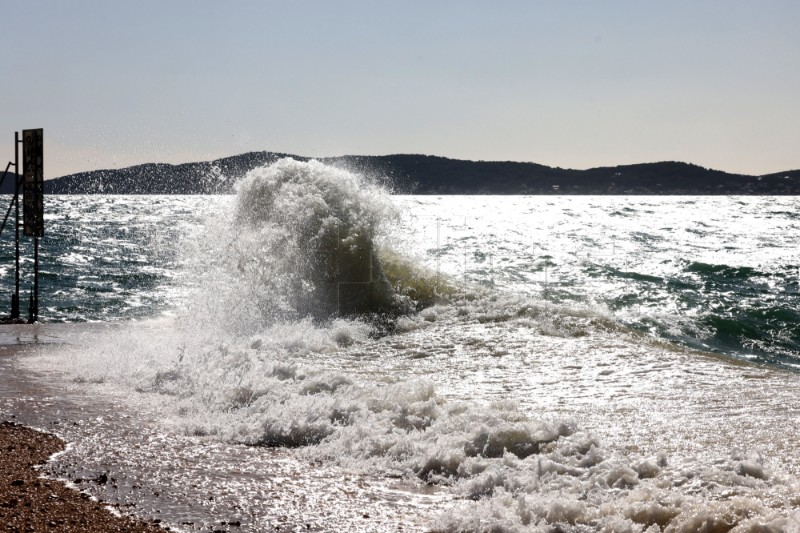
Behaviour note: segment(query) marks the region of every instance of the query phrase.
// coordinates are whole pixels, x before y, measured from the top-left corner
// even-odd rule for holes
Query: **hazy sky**
[[[2,0],[0,158],[11,159],[14,130],[45,127],[45,176],[149,162],[201,161],[260,149],[314,156],[361,154],[423,153],[470,159],[528,161],[573,168],[677,159],[728,171],[758,174],[800,168],[800,8],[798,0],[462,1],[169,1]]]

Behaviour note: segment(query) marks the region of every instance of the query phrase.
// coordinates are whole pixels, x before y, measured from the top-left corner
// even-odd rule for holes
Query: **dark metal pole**
[[[19,318],[19,296],[20,276],[19,261],[20,255],[19,216],[19,182],[20,178],[19,157],[19,132],[15,132],[14,156],[15,158],[15,194],[14,198],[15,208],[15,294],[12,302],[11,319]]]
[[[39,302],[38,298],[39,294],[39,240],[38,236],[34,236],[34,292],[33,309],[32,322],[34,323],[38,321]]]

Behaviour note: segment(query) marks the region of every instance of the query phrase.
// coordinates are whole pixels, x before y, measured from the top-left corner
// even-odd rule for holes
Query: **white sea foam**
[[[480,402],[446,399],[430,381],[416,379],[369,382],[313,364],[315,357],[356,349],[369,343],[363,323],[339,321],[329,326],[316,326],[307,320],[273,326],[254,336],[221,344],[191,343],[188,331],[150,330],[133,335],[131,330],[92,341],[96,351],[87,355],[83,347],[74,349],[75,359],[69,369],[81,383],[102,383],[118,394],[139,393],[139,400],[156,405],[174,431],[255,445],[302,447],[300,453],[316,460],[334,461],[357,471],[392,474],[450,486],[453,494],[466,500],[460,511],[441,518],[435,528],[440,531],[585,531],[661,531],[717,531],[736,526],[735,531],[789,531],[799,487],[793,479],[773,470],[760,454],[736,451],[722,460],[710,461],[657,454],[650,456],[607,448],[602,441],[569,420],[524,411],[512,401]],[[353,344],[344,348],[339,340],[344,331]],[[63,352],[51,360],[63,366]]]

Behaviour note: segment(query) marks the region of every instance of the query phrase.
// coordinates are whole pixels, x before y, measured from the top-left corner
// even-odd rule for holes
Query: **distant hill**
[[[112,170],[101,170],[79,173],[45,181],[45,192],[53,194],[208,194],[231,193],[235,182],[242,178],[250,170],[273,162],[287,155],[267,152],[254,152],[207,162],[188,163],[179,165],[161,164],[147,164]]]
[[[13,194],[15,189],[15,173],[9,172],[5,178],[0,186],[0,194]],[[3,175],[3,170],[0,170],[0,179]]]
[[[800,169],[762,176],[732,174],[682,162],[662,162],[576,170],[550,167],[533,163],[470,161],[423,155],[388,155],[384,156],[347,156],[319,159],[327,164],[354,169],[388,182],[395,192],[422,194],[697,194],[705,195],[756,194],[800,195]],[[45,181],[45,191],[52,194],[225,194],[233,192],[235,183],[250,170],[286,157],[307,161],[306,157],[270,152],[252,152],[213,161],[181,164],[147,164],[120,169],[85,172]]]

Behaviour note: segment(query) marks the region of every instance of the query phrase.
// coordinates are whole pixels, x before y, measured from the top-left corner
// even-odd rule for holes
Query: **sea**
[[[772,196],[401,196],[372,171],[285,159],[248,173],[232,196],[64,195],[45,198],[45,234],[40,247],[40,324],[0,327],[0,417],[58,434],[69,446],[41,469],[117,511],[179,531],[660,532],[798,532],[800,522],[800,198]],[[10,301],[15,276],[13,231],[0,234],[0,301]],[[22,236],[22,314],[26,313],[33,268],[31,242]],[[342,310],[347,295],[372,294],[358,312]]]

